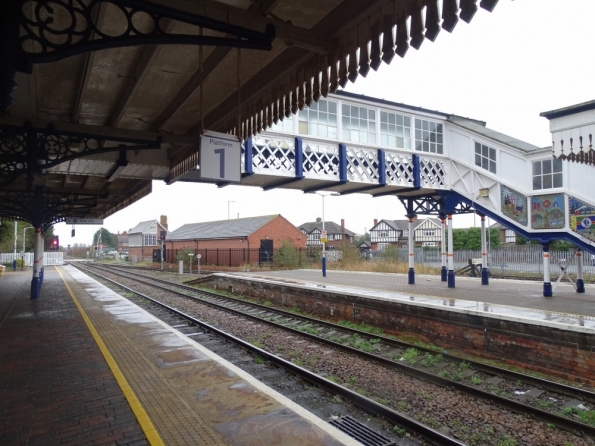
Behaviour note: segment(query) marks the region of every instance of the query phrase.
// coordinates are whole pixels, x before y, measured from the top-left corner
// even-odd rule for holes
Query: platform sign
[[[241,178],[241,145],[239,139],[232,135],[208,131],[200,137],[200,157],[199,162],[200,166],[199,173],[201,179],[210,180],[217,182],[240,182]]]
[[[327,233],[326,229],[321,231],[320,241],[323,243],[324,243],[328,242]]]
[[[104,220],[102,219],[84,218],[66,218],[64,222],[67,224],[78,225],[102,225],[104,224]]]

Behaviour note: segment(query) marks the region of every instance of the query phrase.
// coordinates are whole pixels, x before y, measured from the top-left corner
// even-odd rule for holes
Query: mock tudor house
[[[284,240],[289,240],[296,249],[306,249],[306,238],[302,232],[281,215],[273,215],[186,224],[168,234],[166,238],[166,258],[168,262],[176,261],[175,256],[180,250],[189,249],[197,255],[201,254],[204,263],[238,265],[242,257],[236,255],[238,250],[244,251],[245,256],[249,256],[251,251],[260,250],[265,254],[266,260],[270,260],[274,250],[279,248]],[[206,256],[217,256],[216,260]],[[248,261],[249,257],[245,257],[244,261]]]
[[[409,220],[379,220],[375,219],[373,227],[370,229],[371,245],[371,250],[382,250],[391,245],[396,247],[403,248],[408,246],[409,228]],[[435,218],[416,219],[413,223],[413,233],[414,242],[416,247],[440,247],[441,239],[441,228],[442,224],[440,220]]]
[[[153,252],[161,247],[160,239],[161,231],[165,231],[166,235],[168,233],[167,222],[167,217],[162,215],[160,221],[152,220],[139,223],[133,228],[128,231],[129,256],[137,256],[138,261],[151,261],[153,258]]]
[[[344,243],[354,244],[355,237],[355,233],[345,228],[345,224],[344,219],[341,219],[341,224],[339,225],[331,221],[325,221],[324,225],[327,232],[327,239],[326,248],[333,248],[343,244]],[[315,222],[308,222],[303,224],[298,227],[303,234],[307,236],[307,246],[322,246],[320,240],[322,228],[322,218],[317,218]]]

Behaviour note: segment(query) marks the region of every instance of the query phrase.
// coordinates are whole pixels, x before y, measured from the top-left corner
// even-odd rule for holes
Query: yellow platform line
[[[164,444],[158,433],[121,371],[99,334],[86,314],[83,308],[59,269],[55,266],[58,273],[62,279],[70,295],[82,316],[88,328],[96,342],[110,368],[144,433],[151,446],[163,446]]]

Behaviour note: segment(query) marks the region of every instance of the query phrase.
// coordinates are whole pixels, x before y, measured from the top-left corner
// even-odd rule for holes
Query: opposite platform
[[[595,285],[587,284],[585,293],[577,293],[569,283],[561,283],[552,297],[543,297],[541,282],[500,279],[491,279],[489,285],[481,285],[481,278],[457,277],[456,288],[448,288],[446,282],[441,282],[440,276],[431,275],[416,275],[416,284],[408,285],[406,274],[360,272],[328,270],[326,277],[322,277],[321,270],[283,270],[279,271],[234,273],[229,275],[245,277],[328,291],[352,293],[373,298],[379,298],[435,307],[441,307],[447,311],[455,311],[476,312],[481,315],[506,319],[523,319],[545,324],[559,324],[563,326],[595,329]]]
[[[0,444],[194,444],[215,445],[238,444],[334,445],[358,443],[236,367],[160,321],[142,309],[72,267],[46,267],[41,299],[29,300],[30,273],[9,273],[0,278]]]

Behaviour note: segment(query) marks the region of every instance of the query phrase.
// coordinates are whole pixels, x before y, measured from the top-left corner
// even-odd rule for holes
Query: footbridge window
[[[402,149],[411,149],[411,117],[382,111],[380,113],[380,123],[381,143],[383,146],[394,147]]]
[[[376,143],[376,129],[375,110],[368,109],[364,107],[354,106],[355,105],[342,104],[342,117],[343,139],[347,141],[365,143]]]
[[[443,126],[442,124],[420,119],[415,119],[415,128],[416,150],[426,152],[442,154],[443,152]]]
[[[550,159],[546,160],[536,161],[532,163],[533,185],[533,190],[547,189],[554,188],[563,187],[562,160],[558,159]]]
[[[337,139],[337,103],[333,101],[321,99],[318,103],[313,101],[309,107],[304,107],[299,113],[299,133],[302,134],[327,138]]]
[[[475,162],[476,166],[482,167],[484,169],[496,174],[496,150],[485,145],[477,142],[475,142]]]
[[[293,115],[289,117],[285,117],[285,119],[281,120],[279,120],[277,124],[273,124],[270,129],[272,131],[283,133],[294,133],[293,124]]]

